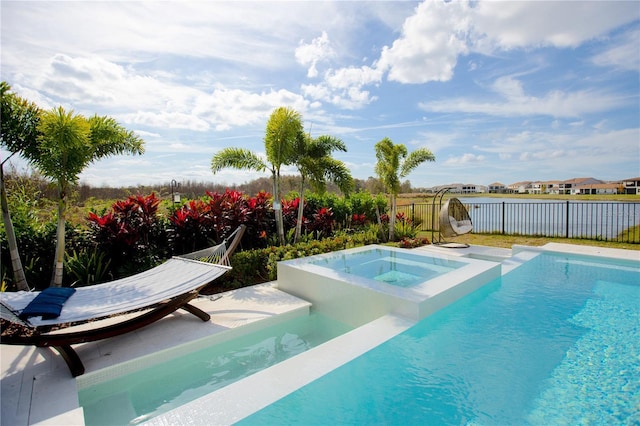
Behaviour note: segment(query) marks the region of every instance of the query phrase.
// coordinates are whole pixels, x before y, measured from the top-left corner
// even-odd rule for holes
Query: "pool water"
[[[79,401],[84,410],[86,426],[105,425],[124,425],[140,423],[184,404],[334,338],[350,330],[348,326],[317,313],[297,318],[224,342],[179,357],[126,375],[99,383],[79,390]]]
[[[327,268],[336,271],[374,280],[401,287],[411,287],[433,278],[452,271],[466,265],[463,263],[443,258],[412,254],[405,250],[400,251],[389,248],[380,247],[364,251],[352,252],[325,257],[322,259],[309,262],[310,264]]]
[[[543,253],[480,289],[419,322],[412,328],[240,422],[247,425],[288,424],[398,424],[539,425],[562,424],[640,424],[640,418],[640,280],[640,263],[630,261],[610,261],[598,258]]]

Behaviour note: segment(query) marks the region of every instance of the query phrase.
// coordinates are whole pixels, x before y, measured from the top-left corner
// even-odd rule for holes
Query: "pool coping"
[[[184,424],[232,424],[241,420],[341,366],[397,335],[416,323],[396,315],[387,315],[344,334],[316,347],[238,381],[159,416],[155,417],[142,424],[152,426],[160,426]]]

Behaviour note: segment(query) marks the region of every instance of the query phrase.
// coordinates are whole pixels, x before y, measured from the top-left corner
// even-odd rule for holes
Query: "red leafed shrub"
[[[154,193],[147,196],[131,196],[124,200],[115,202],[110,211],[100,216],[92,212],[87,217],[90,237],[94,242],[100,251],[104,252],[111,261],[111,266],[116,275],[127,274],[131,269],[135,270],[139,268],[131,264],[136,262],[143,268],[153,264],[158,259],[164,257],[164,234],[162,224],[158,217],[157,212],[160,201]]]
[[[353,214],[352,217],[352,226],[357,227],[361,227],[367,224],[368,222],[366,215],[363,213],[361,214]]]
[[[234,231],[239,225],[243,224],[247,226],[243,240],[243,248],[266,247],[266,235],[272,232],[274,225],[273,213],[270,202],[270,194],[263,191],[259,192],[255,197],[247,197],[240,191],[231,190],[227,189],[224,193],[212,192],[207,191],[208,199],[191,201],[180,208],[169,218],[170,226],[168,230],[169,240],[174,252],[178,254],[197,250],[220,242]]]
[[[412,222],[412,220],[406,216],[405,212],[397,212],[396,215],[396,221],[401,223],[404,224],[411,224]]]
[[[403,248],[413,248],[425,245],[430,244],[429,240],[425,237],[426,238],[412,238],[406,237],[399,241],[398,243],[398,247]]]
[[[281,203],[282,207],[283,220],[285,229],[285,234],[288,229],[296,228],[295,227],[297,223],[298,210],[300,201],[299,197],[289,200],[283,199]]]
[[[247,198],[247,204],[250,214],[246,223],[247,228],[245,232],[245,237],[243,241],[243,247],[250,248],[262,248],[268,246],[268,235],[275,235],[275,220],[271,200],[271,194],[265,191],[261,191],[254,197]]]
[[[207,236],[210,232],[209,220],[208,213],[209,207],[203,200],[192,200],[173,213],[169,218],[170,224],[168,228],[168,239],[174,254],[179,254],[196,250],[205,246],[207,242]]]
[[[315,233],[317,238],[330,236],[333,230],[334,224],[334,217],[333,212],[331,208],[321,207],[317,212],[312,215],[313,219],[308,225],[309,229]]]

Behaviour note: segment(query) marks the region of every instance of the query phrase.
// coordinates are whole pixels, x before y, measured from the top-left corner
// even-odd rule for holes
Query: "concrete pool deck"
[[[132,333],[98,342],[74,346],[85,364],[87,376],[105,368],[126,363],[137,358],[228,331],[258,326],[263,321],[267,322],[309,311],[311,304],[277,289],[276,282],[245,288],[222,294],[223,298],[213,301],[203,297],[194,302],[197,306],[211,314],[211,321],[204,323],[190,314],[180,312]],[[78,404],[77,382],[70,374],[66,365],[58,353],[50,349],[4,345],[0,347],[1,381],[0,395],[1,409],[0,425],[84,425],[82,409]],[[425,246],[415,249],[495,261],[502,264],[503,273],[526,260],[526,256],[519,256],[520,252],[548,250],[640,261],[640,251],[552,243],[541,248],[522,246],[515,246],[511,249],[476,246],[454,249],[435,246]],[[389,337],[412,324],[399,318],[383,318],[373,331],[361,330],[359,334],[363,339],[363,347],[373,343],[367,336],[376,335],[381,327],[388,329]],[[284,366],[276,367],[272,372],[266,372],[250,380],[276,380],[279,387]],[[247,395],[233,386],[215,396],[227,398],[227,404],[233,404],[233,398],[242,394],[246,401]],[[239,417],[215,417],[222,422],[237,420]],[[294,362],[302,363],[297,367],[306,371],[304,356]],[[307,378],[297,377],[298,381],[313,380],[311,376]],[[185,417],[173,417],[173,420],[189,420]],[[352,351],[351,340],[350,344],[342,346]],[[353,354],[345,354],[343,359],[348,359]],[[258,407],[263,402],[255,402]],[[259,381],[253,384],[259,386]]]

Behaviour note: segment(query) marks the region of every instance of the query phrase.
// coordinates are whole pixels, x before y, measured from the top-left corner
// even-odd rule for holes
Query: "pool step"
[[[232,424],[271,404],[281,398],[343,365],[411,327],[415,322],[396,315],[386,315],[349,332],[317,347],[271,367],[150,420],[144,425],[191,424]]]

